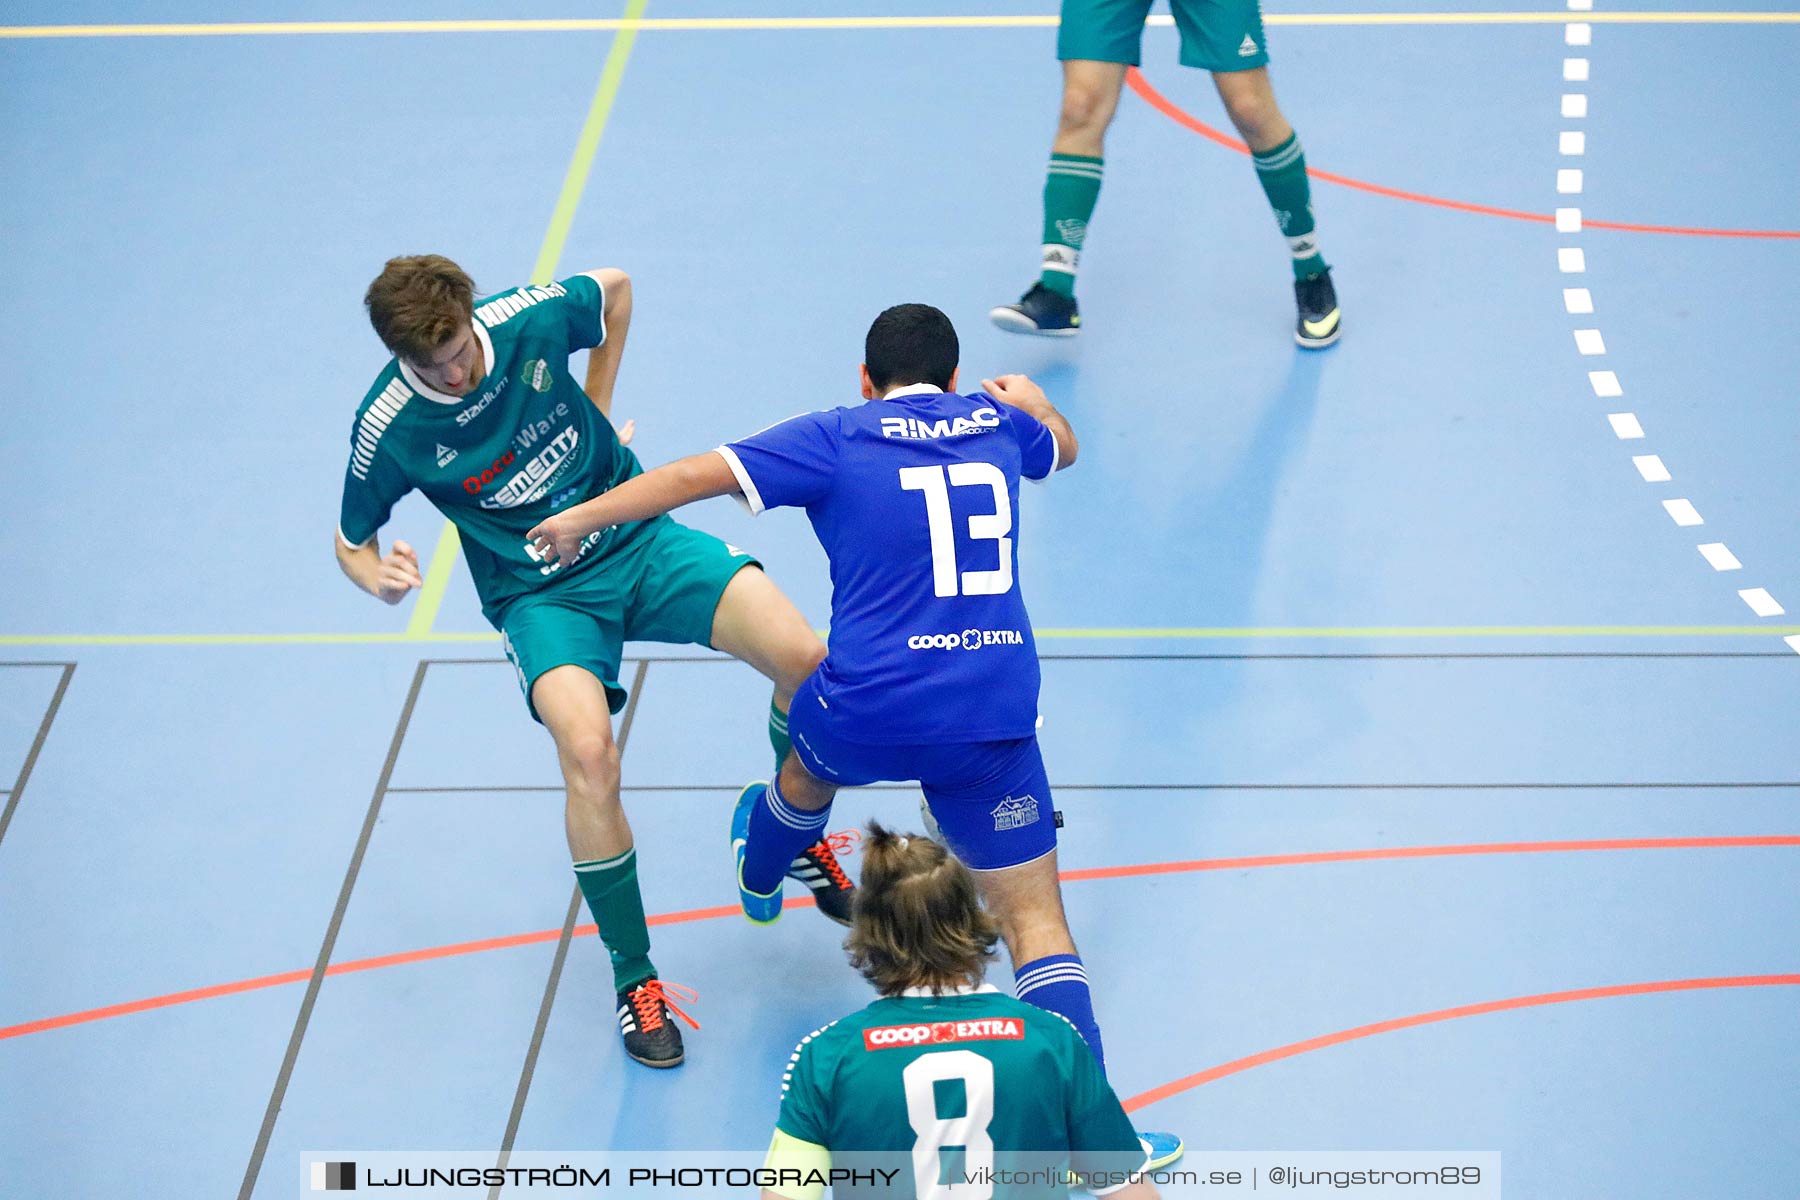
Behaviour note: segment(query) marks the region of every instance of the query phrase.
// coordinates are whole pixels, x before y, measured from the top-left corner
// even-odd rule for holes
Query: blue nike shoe
[[[783,903],[783,890],[780,882],[772,893],[766,894],[757,893],[744,886],[742,873],[752,811],[767,791],[767,783],[755,782],[746,786],[741,792],[733,812],[730,833],[734,865],[742,909],[747,919],[756,924],[766,925],[774,923],[781,915]]]
[[[1181,1158],[1185,1151],[1185,1144],[1178,1135],[1164,1132],[1139,1132],[1138,1139],[1146,1153],[1148,1160],[1143,1170],[1154,1171],[1167,1167]]]

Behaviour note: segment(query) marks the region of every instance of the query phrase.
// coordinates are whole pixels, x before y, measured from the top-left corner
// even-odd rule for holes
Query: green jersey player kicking
[[[499,631],[531,713],[554,738],[566,789],[566,832],[577,880],[610,954],[626,1053],[646,1066],[678,1066],[685,1052],[673,1014],[688,1020],[653,967],[632,835],[620,802],[620,758],[610,723],[627,699],[619,679],[623,641],[646,640],[712,646],[751,665],[775,683],[768,730],[778,761],[788,753],[787,709],[794,691],[823,658],[826,649],[805,619],[744,552],[664,517],[597,532],[568,561],[544,562],[524,534],[546,517],[642,472],[608,416],[631,315],[631,282],[621,270],[603,269],[476,300],[470,277],[445,257],[430,255],[390,259],[364,298],[374,329],[392,355],[355,414],[336,545],[337,560],[352,582],[392,605],[422,583],[414,549],[398,540],[384,556],[375,538],[401,496],[418,488],[455,524],[486,617]],[[827,914],[848,924],[852,888],[825,840],[794,862]],[[584,384],[572,377],[569,356],[589,349]]]
[[[932,839],[894,834],[872,823],[863,845],[862,884],[846,949],[882,998],[806,1037],[795,1050],[784,1078],[775,1134],[766,1160],[762,1200],[816,1200],[828,1181],[835,1197],[868,1196],[938,1200],[1067,1196],[1070,1170],[1092,1193],[1127,1200],[1156,1200],[1159,1192],[1141,1173],[1168,1165],[1182,1155],[1182,1142],[1171,1134],[1138,1134],[1075,1026],[1057,1014],[1002,993],[983,982],[999,928],[981,907],[971,871]]]

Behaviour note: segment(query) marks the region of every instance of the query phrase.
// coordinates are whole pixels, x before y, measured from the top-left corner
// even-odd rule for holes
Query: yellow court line
[[[611,45],[529,281],[540,285],[554,278],[605,127],[617,95],[647,0],[630,0],[624,18],[614,24],[619,31]],[[405,637],[417,640],[430,636],[461,546],[455,523],[446,518]]]
[[[0,39],[20,39],[472,33],[787,31],[1050,28],[1059,24],[1055,15],[644,18],[628,15],[621,18],[324,21],[0,26]],[[1623,12],[1533,12],[1264,14],[1266,26],[1423,26],[1552,24],[1573,22],[1619,24],[1800,24],[1800,12],[1667,12],[1627,11]],[[1150,24],[1170,25],[1167,15],[1150,17]]]
[[[1038,640],[1318,640],[1542,638],[1782,637],[1800,634],[1800,626],[1666,626],[1515,626],[1491,625],[1481,626],[1047,628],[1033,631]],[[362,633],[41,635],[0,635],[0,646],[235,646],[472,643],[497,643],[499,635],[493,632],[408,633]]]
[[[429,562],[429,566],[408,625],[407,634],[415,638],[430,633],[443,600],[460,548],[459,534],[453,522],[446,519]]]

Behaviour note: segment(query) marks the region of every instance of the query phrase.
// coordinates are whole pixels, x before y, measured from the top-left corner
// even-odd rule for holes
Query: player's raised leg
[[[1058,128],[1047,167],[1044,190],[1040,278],[1016,303],[992,309],[990,317],[998,327],[1013,332],[1052,336],[1071,336],[1079,331],[1080,317],[1074,293],[1080,254],[1101,186],[1104,166],[1104,135],[1116,111],[1126,73],[1126,62],[1071,59],[1063,62],[1063,89]],[[1131,61],[1135,61],[1136,42],[1131,43]]]
[[[672,1006],[649,955],[650,941],[638,879],[637,860],[631,832],[620,801],[620,751],[612,735],[608,696],[599,679],[583,667],[563,664],[541,673],[532,685],[531,702],[555,740],[566,789],[565,826],[577,880],[612,961],[619,1016],[627,1054],[652,1067],[673,1067],[684,1059],[681,1033],[669,1016]]]
[[[808,775],[790,755],[789,712],[796,692],[825,657],[825,645],[797,609],[761,570],[747,569],[738,572],[722,595],[713,620],[712,646],[753,666],[775,685],[769,715],[769,735],[778,766],[770,785],[752,784],[741,793],[733,815],[731,839],[739,866],[740,898],[750,919],[765,924],[779,917],[783,876],[791,876],[809,886],[822,913],[848,926],[855,885],[838,862],[836,850],[825,833],[833,789]],[[789,772],[800,771],[790,784]]]
[[[1334,343],[1341,332],[1341,319],[1329,267],[1320,252],[1303,148],[1295,132],[1278,105],[1266,65],[1251,69],[1214,72],[1213,79],[1229,118],[1250,147],[1256,174],[1290,250],[1298,313],[1295,337],[1300,346],[1316,350]]]

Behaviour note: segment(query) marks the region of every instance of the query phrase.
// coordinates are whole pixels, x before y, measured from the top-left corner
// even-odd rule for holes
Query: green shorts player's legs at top
[[[1064,74],[1061,111],[1043,191],[1042,268],[1039,279],[1018,302],[992,310],[994,324],[1009,331],[1049,336],[1070,336],[1079,331],[1081,318],[1074,294],[1079,262],[1105,173],[1104,136],[1116,111],[1128,68],[1139,64],[1143,27],[1151,0],[1063,0],[1058,48]],[[1290,250],[1297,308],[1296,341],[1306,348],[1320,348],[1337,340],[1341,322],[1329,268],[1319,250],[1303,149],[1273,95],[1258,0],[1171,0],[1180,35],[1182,64],[1211,72],[1229,118],[1251,150],[1256,175]]]

